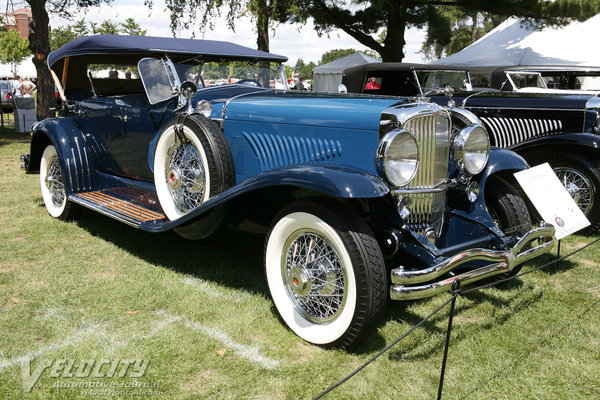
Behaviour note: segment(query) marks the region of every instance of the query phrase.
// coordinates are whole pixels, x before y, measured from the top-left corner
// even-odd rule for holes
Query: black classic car
[[[600,67],[557,65],[533,65],[531,66],[518,66],[498,69],[492,72],[491,77],[490,87],[504,91],[529,92],[543,92],[577,91],[583,93],[600,93]]]
[[[559,93],[521,93],[503,92],[493,89],[482,89],[473,87],[468,70],[464,68],[421,64],[389,63],[373,63],[345,70],[342,82],[348,92],[387,95],[427,97],[436,103],[469,110],[479,117],[490,134],[491,145],[510,149],[521,155],[533,166],[547,161],[592,224],[584,231],[591,234],[600,228],[600,98],[594,94],[574,94],[563,91]]]
[[[515,274],[525,262],[552,249],[554,228],[550,225],[533,226],[523,198],[507,181],[513,172],[529,168],[524,159],[511,151],[489,147],[488,133],[475,116],[464,110],[452,110],[424,100],[317,94],[287,90],[282,57],[229,43],[199,40],[107,35],[80,38],[50,54],[48,63],[64,103],[60,117],[43,120],[33,127],[30,156],[24,157],[27,173],[39,173],[44,202],[51,216],[61,219],[75,218],[82,205],[144,231],[163,232],[172,229],[187,239],[205,239],[225,226],[266,232],[265,276],[275,307],[287,325],[305,341],[326,346],[349,346],[372,329],[388,298],[406,300],[426,297],[450,290],[456,280],[465,284],[489,277]]]

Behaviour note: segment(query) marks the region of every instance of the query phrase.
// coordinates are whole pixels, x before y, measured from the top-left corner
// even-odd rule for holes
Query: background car
[[[596,232],[600,225],[600,98],[593,93],[586,94],[554,93],[523,93],[501,92],[495,89],[473,88],[468,70],[464,68],[421,64],[387,63],[374,63],[346,69],[342,81],[349,93],[362,93],[403,96],[426,96],[438,104],[456,106],[472,112],[479,117],[490,134],[491,145],[510,149],[521,155],[532,165],[548,162],[573,198],[592,223],[584,232],[591,233]],[[381,83],[378,89],[367,89],[366,84],[372,77]]]
[[[503,91],[540,91],[544,92],[557,91],[568,91],[572,93],[589,93],[596,94],[600,93],[600,68],[596,67],[557,65],[539,65],[537,66],[519,66],[507,68],[503,68],[493,71],[491,77],[491,87]]]
[[[325,346],[350,346],[372,330],[388,299],[405,300],[427,297],[450,289],[457,279],[465,284],[489,277],[515,274],[523,263],[552,249],[554,228],[548,224],[534,228],[524,200],[505,179],[529,166],[521,157],[507,150],[489,149],[488,133],[475,116],[464,110],[449,111],[436,104],[408,99],[314,94],[271,88],[272,83],[285,83],[283,57],[224,42],[110,35],[79,38],[49,55],[48,62],[63,101],[62,117],[44,120],[33,128],[30,157],[25,157],[27,173],[40,173],[41,192],[49,215],[61,219],[75,218],[81,205],[145,231],[160,232],[172,229],[187,239],[206,239],[227,225],[240,229],[265,232],[265,277],[276,309],[289,328],[308,342]],[[136,69],[139,79],[101,78],[94,71]],[[237,83],[207,87],[206,82],[230,77]]]
[[[9,81],[0,81],[0,94],[2,110],[5,112],[12,112],[13,106],[11,97],[9,93],[11,88],[11,82]]]

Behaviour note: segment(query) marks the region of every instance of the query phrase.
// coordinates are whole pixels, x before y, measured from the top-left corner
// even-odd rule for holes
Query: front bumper
[[[510,249],[502,250],[495,250],[480,248],[466,250],[445,259],[427,268],[419,270],[407,270],[402,266],[391,270],[391,280],[390,295],[392,300],[409,300],[430,297],[443,292],[449,291],[455,281],[459,280],[462,285],[478,281],[494,275],[510,271],[515,267],[534,258],[551,251],[555,242],[554,236],[555,228],[548,223],[540,227],[529,231]],[[466,272],[439,280],[435,279],[470,261],[488,261],[492,263]],[[537,245],[533,245],[533,241],[538,241]],[[424,282],[428,283],[421,285],[415,285]]]

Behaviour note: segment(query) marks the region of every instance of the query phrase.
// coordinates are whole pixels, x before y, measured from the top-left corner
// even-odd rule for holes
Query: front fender
[[[282,168],[262,173],[250,178],[210,199],[184,216],[174,221],[158,226],[150,224],[142,224],[140,228],[150,231],[165,231],[190,222],[216,207],[232,199],[249,192],[269,187],[281,186],[296,187],[314,190],[324,195],[341,198],[374,198],[381,197],[389,193],[389,188],[380,177],[358,170],[341,166],[302,165]]]
[[[513,151],[496,147],[491,147],[488,162],[486,167],[482,173],[480,181],[480,187],[483,188],[489,176],[504,171],[512,171],[516,172],[522,170],[528,169],[529,165],[523,157]]]
[[[556,151],[571,151],[591,153],[595,154],[596,156],[600,155],[600,136],[590,133],[565,133],[537,138],[513,147],[510,149],[527,157],[532,156],[543,156]]]
[[[56,149],[62,167],[67,194],[80,191],[91,190],[98,186],[98,179],[92,155],[81,130],[70,118],[50,118],[33,125],[33,132],[31,141],[30,162],[26,173],[38,173],[42,154],[47,145],[53,144]]]

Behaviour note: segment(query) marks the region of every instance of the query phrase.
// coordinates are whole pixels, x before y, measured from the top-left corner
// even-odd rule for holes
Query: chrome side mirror
[[[186,99],[187,103],[187,114],[192,114],[193,110],[191,99],[197,92],[198,89],[196,85],[193,81],[187,80],[181,84],[180,89],[180,94]]]

